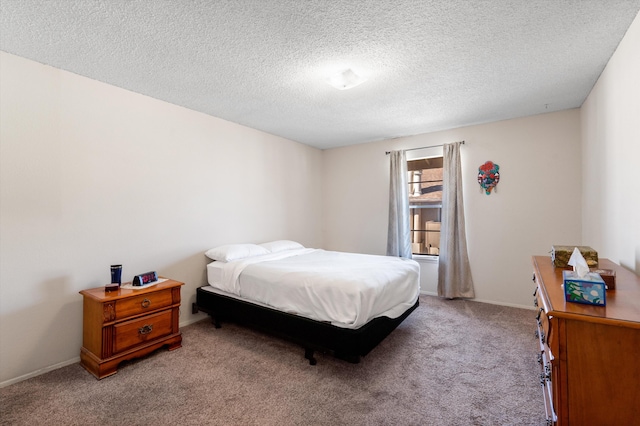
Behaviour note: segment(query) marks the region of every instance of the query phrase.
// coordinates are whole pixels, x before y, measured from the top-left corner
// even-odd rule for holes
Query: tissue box
[[[575,248],[577,247],[586,261],[589,267],[596,267],[598,264],[598,255],[596,251],[590,247],[586,246],[570,246],[552,245],[551,258],[555,267],[565,268],[568,267],[568,262]]]
[[[590,271],[586,276],[581,278],[573,271],[565,270],[563,273],[563,278],[565,297],[566,301],[593,305],[606,306],[606,294],[605,283],[599,274]]]

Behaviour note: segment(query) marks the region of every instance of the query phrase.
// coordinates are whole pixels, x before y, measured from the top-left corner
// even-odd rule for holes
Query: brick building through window
[[[412,254],[439,255],[440,241],[440,230],[443,180],[443,157],[432,157],[407,161],[408,171],[408,187],[411,228]]]

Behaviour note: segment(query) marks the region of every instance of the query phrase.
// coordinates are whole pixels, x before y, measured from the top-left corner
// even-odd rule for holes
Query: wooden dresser
[[[172,280],[168,280],[143,289],[122,289],[112,292],[105,292],[104,287],[80,291],[83,296],[83,344],[80,355],[81,365],[99,379],[116,373],[120,362],[145,355],[165,345],[171,350],[181,347],[182,338],[179,328],[180,288],[184,283]]]
[[[616,289],[606,291],[606,307],[566,302],[564,298],[562,269],[554,267],[549,256],[533,256],[534,280],[537,286],[534,294],[537,311],[537,335],[540,345],[538,357],[540,365],[540,381],[546,406],[547,424],[560,426],[609,425],[640,425],[640,278],[633,273],[606,259],[599,259],[599,269],[612,269],[616,271]]]

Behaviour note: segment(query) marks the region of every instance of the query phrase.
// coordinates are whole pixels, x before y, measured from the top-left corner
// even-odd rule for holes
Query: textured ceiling
[[[640,0],[379,0],[52,0],[0,0],[0,49],[36,61],[322,149],[397,137],[577,107],[581,105],[640,9]],[[351,68],[369,80],[354,89],[339,91],[324,82],[330,74]]]

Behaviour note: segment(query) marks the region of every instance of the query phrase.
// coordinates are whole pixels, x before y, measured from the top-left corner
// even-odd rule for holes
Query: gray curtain
[[[460,142],[445,144],[443,148],[443,189],[440,246],[438,273],[438,295],[447,298],[471,298],[475,297],[467,249],[463,200],[462,179],[460,155]]]
[[[405,151],[392,151],[390,154],[390,179],[389,202],[389,214],[387,248],[387,255],[412,259],[409,213],[407,171],[407,164]]]

